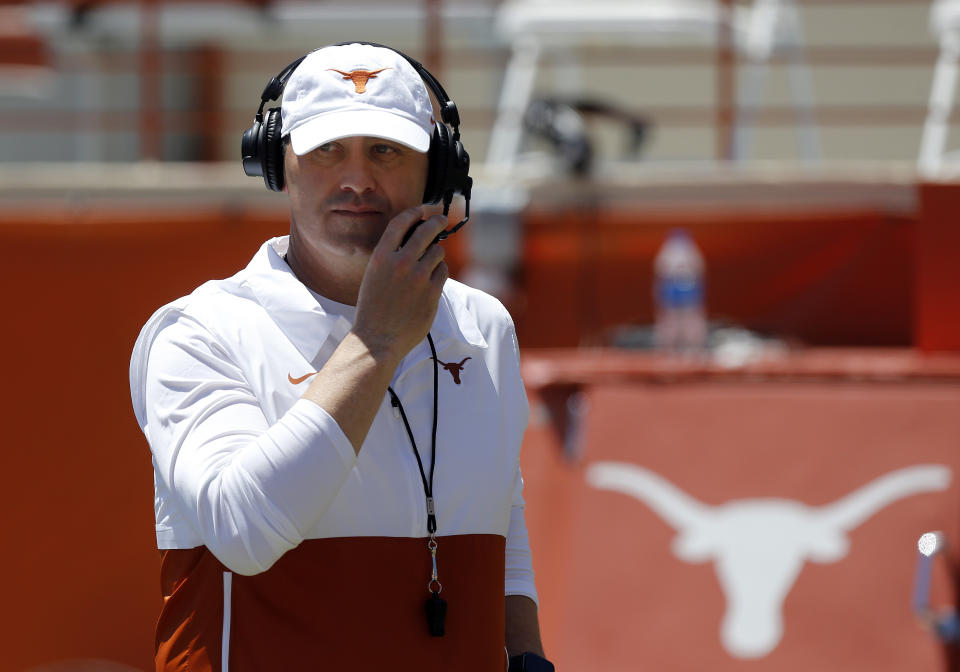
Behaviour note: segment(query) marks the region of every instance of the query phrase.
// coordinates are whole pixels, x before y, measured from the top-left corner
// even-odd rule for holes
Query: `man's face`
[[[285,149],[284,162],[286,186],[290,199],[292,235],[318,255],[358,256],[366,260],[379,240],[388,222],[400,211],[421,204],[424,191],[428,164],[427,155],[395,142],[369,137],[348,137],[327,143],[302,156],[297,156],[288,145]]]

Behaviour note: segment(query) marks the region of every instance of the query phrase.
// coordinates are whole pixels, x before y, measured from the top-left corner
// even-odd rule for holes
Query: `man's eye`
[[[330,156],[337,151],[337,143],[333,141],[316,146],[306,157],[313,160],[318,160],[322,158]]]
[[[377,144],[372,147],[375,154],[386,155],[394,154],[398,153],[398,149],[392,145],[386,144]]]

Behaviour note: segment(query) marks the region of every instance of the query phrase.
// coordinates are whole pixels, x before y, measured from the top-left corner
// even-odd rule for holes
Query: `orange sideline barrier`
[[[917,304],[915,308],[915,343],[927,351],[960,350],[960,265],[957,260],[960,253],[960,184],[923,184],[920,188],[920,206],[918,235],[915,255],[917,263]]]
[[[652,287],[653,259],[669,228],[677,226],[688,228],[706,258],[707,303],[711,318],[816,345],[910,345],[914,302],[914,262],[912,255],[917,223],[911,216],[871,212],[800,212],[766,211],[656,213],[639,211],[600,210],[583,212],[532,211],[526,216],[523,280],[526,300],[518,330],[522,345],[530,347],[569,347],[584,343],[603,344],[609,328],[625,324],[649,324],[653,318]]]
[[[688,227],[706,257],[707,302],[710,318],[812,345],[918,346],[925,350],[960,350],[960,268],[955,261],[960,251],[960,183],[918,184],[916,211],[903,213],[874,208],[830,210],[813,201],[808,208],[757,208],[748,202],[714,211],[695,205],[665,211],[640,205],[614,207],[598,201],[573,207],[536,203],[525,212],[523,262],[520,274],[523,298],[515,312],[522,347],[565,347],[609,344],[610,329],[627,324],[649,324],[653,318],[652,288],[653,260],[669,227]]]
[[[960,456],[956,449],[960,428],[960,356],[923,357],[912,351],[833,350],[808,352],[734,371],[619,351],[527,351],[523,371],[534,405],[523,458],[527,515],[539,591],[545,647],[560,669],[663,672],[769,670],[778,672],[872,670],[876,672],[944,669],[945,651],[915,620],[910,609],[918,537],[927,530],[944,530],[955,545],[960,538]],[[950,479],[945,489],[931,488],[930,475],[912,472],[911,483],[874,491],[855,516],[823,513],[876,479],[916,465],[942,465]],[[597,484],[605,461],[645,468],[647,476],[630,482],[648,498]],[[934,576],[935,604],[952,604],[949,564],[942,564]],[[675,490],[673,500],[656,493],[656,480]],[[560,450],[558,426],[570,452]]]

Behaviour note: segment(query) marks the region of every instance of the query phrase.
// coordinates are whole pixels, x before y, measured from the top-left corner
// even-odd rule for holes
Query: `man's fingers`
[[[447,218],[442,215],[434,215],[418,225],[402,248],[419,258],[420,258],[440,232],[443,231],[447,223]]]
[[[441,261],[434,269],[431,275],[431,282],[438,290],[442,290],[444,284],[449,276],[449,269],[445,261]]]
[[[430,245],[426,250],[420,260],[424,267],[432,273],[435,267],[443,261],[445,257],[445,249],[438,245]]]
[[[402,211],[393,217],[385,229],[378,244],[388,250],[393,251],[400,248],[402,240],[408,229],[418,221],[423,218],[423,206],[416,206]]]

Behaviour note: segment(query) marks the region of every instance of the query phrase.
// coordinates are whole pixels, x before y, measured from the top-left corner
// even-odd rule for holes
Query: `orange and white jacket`
[[[153,453],[156,525],[164,603],[157,627],[157,670],[429,669],[471,671],[504,669],[504,595],[519,594],[537,600],[524,518],[519,453],[529,411],[519,369],[517,344],[511,318],[495,298],[448,280],[431,330],[440,362],[454,365],[440,371],[435,489],[439,577],[448,606],[445,637],[429,637],[424,610],[431,565],[426,543],[426,506],[420,472],[403,424],[386,394],[358,456],[335,421],[322,408],[299,397],[351,326],[354,309],[316,296],[295,277],[283,259],[287,237],[266,242],[247,267],[230,279],[209,282],[156,312],[142,329],[133,352],[130,374],[133,409]],[[391,383],[402,403],[426,469],[430,461],[433,400],[433,360],[426,340],[404,358]]]

